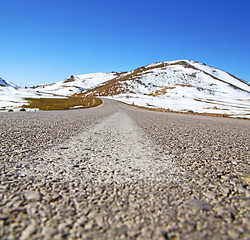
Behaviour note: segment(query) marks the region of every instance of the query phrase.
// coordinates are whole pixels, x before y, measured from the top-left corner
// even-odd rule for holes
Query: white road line
[[[114,182],[119,183],[142,180],[145,181],[162,181],[166,182],[178,180],[183,170],[177,167],[169,155],[168,156],[148,138],[139,126],[123,111],[119,111],[104,119],[101,123],[96,125],[72,139],[69,142],[47,151],[44,155],[32,160],[34,163],[34,170],[36,174],[42,174],[46,176],[51,177],[68,180],[84,179],[102,183]]]

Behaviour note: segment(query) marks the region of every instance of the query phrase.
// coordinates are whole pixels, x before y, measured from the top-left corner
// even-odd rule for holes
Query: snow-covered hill
[[[188,60],[183,60],[179,61],[165,62],[151,64],[127,73],[121,73],[114,79],[106,83],[102,86],[88,92],[87,94],[92,94],[96,96],[103,96],[119,100],[131,104],[153,108],[159,108],[168,109],[174,111],[186,112],[191,111],[200,113],[221,114],[226,114],[235,117],[243,117],[250,118],[250,87],[249,83],[237,78],[230,74],[218,69],[208,66],[204,64]]]
[[[36,91],[40,93],[53,94],[65,96],[68,96],[79,93],[88,89],[90,89],[99,85],[116,77],[116,73],[94,73],[92,74],[87,74],[71,76],[71,77],[63,81],[60,81],[55,83],[43,85],[40,85],[34,88]]]
[[[44,93],[42,94],[33,90],[34,89],[24,88],[16,88],[8,86],[6,87],[0,86],[0,111],[7,111],[11,109],[13,110],[17,110],[21,109],[23,105],[28,103],[29,102],[24,99],[27,98],[48,98],[59,97],[51,94],[46,94]]]
[[[0,87],[8,87],[19,88],[19,86],[15,84],[5,80],[1,78],[0,79]]]
[[[95,73],[91,74],[87,74],[71,76],[71,77],[65,80],[49,84],[41,85],[35,87],[27,88],[17,88],[17,85],[11,83],[3,80],[0,86],[0,109],[5,111],[10,109],[19,110],[23,105],[29,103],[24,98],[62,98],[76,94],[98,86],[99,85],[107,81],[116,77],[116,73]]]
[[[22,105],[25,97],[63,97],[78,94],[85,96],[91,95],[110,98],[125,102],[131,104],[153,108],[159,108],[182,112],[192,112],[216,114],[225,114],[234,117],[239,117],[250,118],[250,84],[224,71],[209,66],[205,64],[188,60],[178,60],[180,61],[162,62],[148,65],[129,72],[111,73],[98,73],[78,75],[72,76],[66,80],[50,84],[41,85],[27,89],[10,87],[0,87],[0,109],[6,109],[16,107]],[[10,97],[6,105],[6,96]]]

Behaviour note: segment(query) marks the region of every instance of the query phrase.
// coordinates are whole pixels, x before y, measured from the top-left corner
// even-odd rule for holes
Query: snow
[[[198,113],[227,114],[233,117],[239,117],[250,118],[250,94],[246,92],[250,86],[234,78],[225,72],[211,67],[200,64],[195,64],[195,68],[188,68],[182,65],[174,65],[180,61],[173,61],[168,63],[165,67],[159,68],[162,63],[152,64],[145,67],[146,69],[142,75],[136,77],[136,79],[126,81],[126,87],[128,94],[121,94],[107,98],[115,99],[130,104],[152,108],[160,108],[183,112],[190,110]],[[234,88],[225,82],[232,84],[242,89],[246,90],[245,92]],[[211,76],[217,72],[217,77],[223,81],[219,81]],[[184,60],[190,64],[195,62]]]
[[[69,108],[71,109],[75,109],[84,107],[84,105],[78,105],[80,106],[76,106]]]
[[[219,69],[216,69],[210,66],[200,63],[188,60],[185,60],[186,62],[195,67],[217,78],[222,79],[220,80],[226,79],[227,82],[233,85],[239,87],[237,88],[245,89],[245,90],[250,92],[250,85],[241,81],[240,81],[232,76],[226,72],[223,71]]]
[[[151,108],[156,108],[172,110],[173,111],[186,112],[190,110],[197,113],[225,114],[231,115],[229,116],[234,117],[250,118],[250,104],[246,105],[239,100],[228,100],[228,102],[222,102],[219,100],[210,101],[210,102],[205,99],[198,99],[186,97],[172,95],[168,97],[160,96],[151,96],[139,94],[130,94],[129,97],[125,94],[119,94],[121,95],[106,97],[107,98],[114,99],[129,104],[134,105]]]
[[[94,74],[90,74],[76,75],[74,77],[74,81],[69,80],[68,82],[67,80],[56,82],[57,83],[42,85],[37,87],[36,90],[42,93],[56,94],[58,95],[69,96],[82,91],[83,90],[89,89],[97,86],[116,77],[116,73],[92,73]]]
[[[20,87],[15,84],[1,78],[0,79],[0,86],[11,87],[15,88],[19,88]]]
[[[28,101],[24,99],[27,98],[48,98],[59,97],[49,94],[43,94],[39,93],[32,89],[18,88],[18,89],[11,87],[1,87],[0,85],[0,110],[5,110],[14,109],[19,110],[23,105],[28,103]]]
[[[99,85],[116,77],[116,73],[96,73],[92,74],[86,74],[73,76],[77,79],[75,80],[82,82],[83,85],[81,86],[85,89],[87,89],[95,87]]]
[[[83,90],[95,87],[99,85],[116,77],[116,73],[94,73],[92,74],[88,74],[78,75],[74,76],[74,81],[69,80],[60,81],[55,83],[43,85],[39,85],[38,87],[34,88],[15,88],[15,84],[5,87],[0,86],[0,110],[19,109],[25,104],[29,102],[24,98],[61,98],[65,97],[70,96]],[[8,83],[10,82],[4,81]]]
[[[188,60],[178,60],[169,62],[150,64],[139,70],[141,71],[134,71],[123,73],[94,73],[90,74],[76,75],[66,80],[50,84],[42,85],[35,88],[22,89],[24,88],[15,89],[14,87],[0,87],[0,110],[17,109],[28,102],[24,98],[42,98],[46,97],[53,98],[64,97],[79,93],[90,89],[94,89],[108,81],[116,78],[125,93],[107,97],[131,104],[152,108],[160,108],[183,112],[191,111],[199,113],[227,114],[231,117],[235,117],[250,118],[250,86],[227,73],[221,70],[208,66],[204,64]],[[126,81],[119,80],[127,76]],[[238,89],[231,86],[232,85],[238,87]],[[73,108],[78,108],[82,106],[76,106]]]

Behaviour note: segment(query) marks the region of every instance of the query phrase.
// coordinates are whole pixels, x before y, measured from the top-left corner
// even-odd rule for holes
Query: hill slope
[[[36,87],[32,87],[36,92],[49,94],[53,94],[67,96],[71,96],[72,94],[79,93],[88,89],[90,89],[99,85],[116,77],[116,73],[95,73],[91,74],[87,74],[71,76],[71,77],[65,80],[50,84],[40,85]]]
[[[8,87],[19,88],[19,86],[15,84],[5,80],[1,78],[0,79],[0,87]]]
[[[190,111],[202,113],[221,114],[226,114],[231,116],[244,117],[249,117],[250,111],[249,98],[250,100],[250,84],[230,74],[218,69],[208,66],[204,64],[188,60],[181,61],[164,62],[152,64],[142,67],[130,72],[122,73],[117,73],[117,77],[93,89],[84,92],[84,95],[90,95],[108,97],[122,101],[131,104],[153,108],[160,108],[184,112]]]
[[[88,96],[97,96],[115,99],[126,103],[145,107],[162,109],[171,111],[204,113],[215,114],[222,114],[234,117],[250,118],[250,84],[228,73],[205,64],[188,60],[178,60],[180,61],[161,62],[144,66],[129,72],[107,73],[98,73],[78,75],[72,76],[66,80],[50,84],[41,85],[26,89],[17,89],[13,86],[4,87],[0,87],[1,94],[0,99],[0,108],[5,109],[20,106],[26,102],[22,99],[29,97],[29,98],[64,97],[73,95]],[[3,96],[8,97],[8,104],[2,100]]]

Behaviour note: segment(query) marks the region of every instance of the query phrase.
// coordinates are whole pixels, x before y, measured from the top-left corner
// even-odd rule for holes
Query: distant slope
[[[5,111],[9,109],[19,109],[25,104],[29,104],[25,98],[64,98],[81,92],[85,90],[90,89],[99,85],[115,77],[117,73],[94,73],[92,74],[87,74],[72,76],[65,80],[59,82],[36,86],[38,87],[24,88],[17,88],[15,84],[12,84],[4,80],[1,82],[3,86],[0,86],[0,110]]]
[[[54,94],[50,94],[42,93],[42,94],[30,88],[22,88],[15,84],[8,81],[6,81],[1,78],[0,79],[0,111],[7,111],[11,109],[18,110],[25,104],[29,103],[28,102],[25,98],[51,98],[55,97]]]
[[[0,87],[8,87],[19,88],[19,86],[15,84],[5,80],[1,78],[0,79]]]
[[[71,76],[71,77],[63,81],[58,82],[50,84],[40,85],[34,88],[37,92],[50,94],[54,94],[66,96],[70,96],[74,94],[79,93],[87,89],[90,89],[99,85],[107,81],[116,77],[116,73],[95,73],[91,74],[87,74]]]
[[[249,93],[250,93],[250,85],[246,82],[242,81],[223,71],[215,68],[210,67],[204,64],[186,60],[180,61],[164,62],[152,64],[142,67],[130,72],[122,73],[117,73],[117,77],[106,83],[101,86],[98,86],[94,91],[96,95],[118,95],[120,92],[127,93],[135,92],[133,93],[151,94],[163,87],[175,87],[181,85],[190,86],[203,88],[204,91],[213,92],[222,87],[229,87]]]
[[[234,87],[238,88],[244,91],[245,91],[245,88],[249,89],[246,91],[250,92],[249,90],[250,88],[250,83],[249,83],[226,72],[219,69],[214,68],[203,63],[202,63],[191,61],[190,60],[185,62],[189,63],[192,66],[199,70],[201,70],[211,76],[217,79],[225,82],[229,84]]]
[[[64,97],[74,95],[79,95],[83,97],[90,96],[95,96],[111,98],[131,104],[150,108],[167,110],[171,111],[216,114],[220,114],[232,117],[250,118],[250,84],[222,70],[209,66],[205,64],[189,60],[177,60],[179,61],[162,62],[151,64],[141,67],[129,72],[96,73],[90,74],[76,75],[62,81],[30,88],[26,89],[16,89],[14,85],[9,87],[12,84],[1,79],[2,83],[6,87],[0,87],[0,109],[5,109],[20,106],[24,103],[24,98]]]
[[[93,89],[83,92],[84,96],[89,95],[109,97],[131,104],[153,108],[160,108],[184,112],[191,111],[200,113],[223,114],[238,117],[250,117],[250,108],[249,104],[250,94],[250,85],[246,82],[235,77],[230,74],[218,69],[208,66],[204,64],[188,60],[179,60],[181,61],[163,62],[152,64],[142,67],[130,72],[122,73],[117,73],[117,77]]]

